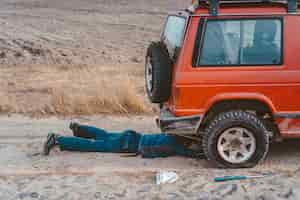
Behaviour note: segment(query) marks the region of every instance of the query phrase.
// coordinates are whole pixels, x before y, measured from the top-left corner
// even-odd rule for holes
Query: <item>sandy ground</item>
[[[153,117],[141,116],[125,116],[121,117],[113,116],[101,116],[61,119],[54,118],[42,119],[32,119],[16,115],[8,117],[4,116],[0,117],[0,199],[122,199],[236,199],[253,199],[257,200],[268,199],[300,199],[300,172],[296,171],[300,167],[299,155],[300,141],[285,142],[281,144],[274,144],[266,162],[252,169],[232,170],[215,169],[205,160],[176,157],[153,159],[143,159],[139,157],[123,157],[119,154],[91,153],[62,152],[55,148],[47,158],[41,155],[42,142],[50,131],[69,134],[68,124],[72,119],[85,124],[94,125],[110,130],[119,131],[129,127],[136,130],[148,133],[158,132],[156,131]],[[233,175],[243,174],[252,175],[271,172],[275,175],[261,179],[238,181],[223,183],[213,183],[214,176]],[[155,174],[161,170],[169,170],[174,171],[179,175],[179,179],[173,184],[155,185]]]

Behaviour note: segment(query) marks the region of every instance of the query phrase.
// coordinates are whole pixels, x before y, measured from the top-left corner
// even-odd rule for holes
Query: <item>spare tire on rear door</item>
[[[170,57],[167,49],[165,45],[161,42],[152,42],[148,48],[146,58],[145,73],[146,87],[147,93],[149,98],[152,103],[162,103],[168,100],[170,96],[171,91],[172,75],[172,61]]]

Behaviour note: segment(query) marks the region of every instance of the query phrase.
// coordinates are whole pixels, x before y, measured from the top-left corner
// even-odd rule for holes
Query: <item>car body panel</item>
[[[276,122],[283,138],[294,137],[300,138],[300,106],[300,59],[297,53],[300,52],[300,37],[294,37],[300,35],[300,16],[287,14],[286,9],[279,6],[268,7],[262,6],[257,8],[252,7],[238,8],[237,7],[220,9],[220,16],[216,17],[207,16],[208,12],[207,9],[198,9],[190,19],[181,51],[177,61],[174,66],[171,99],[164,105],[176,116],[205,115],[212,106],[217,102],[227,100],[236,100],[240,99],[249,100],[258,100],[268,105],[276,118]],[[266,17],[281,17],[283,21],[283,64],[271,66],[237,66],[195,67],[192,66],[192,60],[198,28],[200,18],[215,18],[219,19],[246,18],[263,18]],[[234,16],[229,14],[234,13]]]

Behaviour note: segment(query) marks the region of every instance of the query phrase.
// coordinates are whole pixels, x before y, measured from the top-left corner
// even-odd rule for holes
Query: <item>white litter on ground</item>
[[[156,175],[156,184],[158,185],[168,183],[172,183],[176,182],[177,178],[178,180],[178,176],[175,172],[169,171],[159,171]]]

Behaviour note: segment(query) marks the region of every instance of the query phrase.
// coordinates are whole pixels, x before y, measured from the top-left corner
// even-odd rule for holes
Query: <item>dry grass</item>
[[[19,68],[13,67],[7,69],[8,74],[16,75],[13,83],[6,82],[8,94],[2,95],[6,97],[0,101],[0,112],[11,112],[29,114],[34,116],[55,115],[90,115],[103,113],[118,114],[134,114],[151,113],[153,108],[146,98],[143,87],[144,85],[141,66],[130,65],[126,66],[34,66]],[[2,78],[2,81],[6,80]]]
[[[108,80],[97,81],[97,84],[93,88],[89,88],[89,92],[84,90],[88,89],[84,87],[76,88],[77,92],[71,93],[61,89],[57,88],[53,89],[51,99],[51,104],[48,106],[46,106],[46,113],[50,113],[62,115],[87,115],[103,113],[116,113],[125,114],[131,113],[138,114],[150,112],[149,106],[148,108],[142,96],[138,94],[133,81],[127,77],[124,77],[124,79],[117,82],[118,83],[113,84]]]

